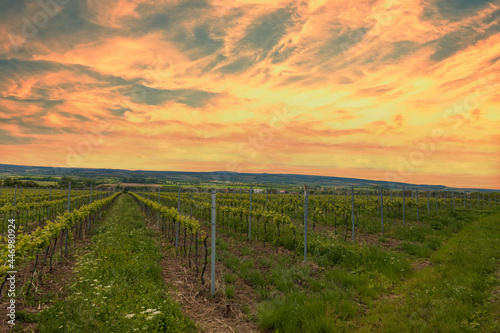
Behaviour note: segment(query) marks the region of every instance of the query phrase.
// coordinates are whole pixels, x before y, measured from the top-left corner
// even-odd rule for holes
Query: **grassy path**
[[[147,229],[144,217],[131,197],[127,195],[121,195],[107,216],[106,220],[92,241],[89,251],[78,259],[76,271],[76,283],[69,287],[70,296],[39,314],[39,332],[188,332],[195,331],[194,325],[190,320],[183,316],[179,305],[170,299],[162,277],[161,252],[153,240],[155,233]]]
[[[417,272],[414,276],[396,290],[392,296],[381,301],[360,320],[360,332],[477,332],[500,332],[500,305],[494,296],[494,289],[498,290],[499,285],[498,272],[500,264],[500,214],[497,209],[496,213],[490,214],[467,226],[432,255],[430,259],[433,265]]]

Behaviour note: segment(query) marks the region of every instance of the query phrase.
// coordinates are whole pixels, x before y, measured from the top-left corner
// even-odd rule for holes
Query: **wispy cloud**
[[[68,156],[86,144],[90,133],[104,126],[91,150],[78,160],[78,166],[173,170],[226,170],[229,165],[238,165],[240,172],[279,172],[384,179],[392,172],[410,182],[499,188],[500,155],[498,74],[500,69],[500,1],[408,0],[311,1],[203,0],[98,0],[77,1],[47,0],[39,2],[18,1],[0,6],[0,144],[4,161],[10,163],[49,165],[68,163]],[[277,128],[272,127],[276,114],[286,109],[286,120]]]

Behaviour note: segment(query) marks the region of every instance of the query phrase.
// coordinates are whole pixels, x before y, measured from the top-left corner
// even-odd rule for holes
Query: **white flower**
[[[135,316],[135,314],[128,314],[124,317],[128,319],[129,319]]]

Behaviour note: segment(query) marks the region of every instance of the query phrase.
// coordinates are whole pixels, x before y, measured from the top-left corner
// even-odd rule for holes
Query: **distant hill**
[[[66,168],[43,167],[37,166],[24,166],[4,164],[0,164],[0,174],[8,175],[9,174],[15,175],[34,176],[38,175],[45,176],[60,176],[91,177],[116,177],[124,181],[133,177],[155,178],[159,180],[168,180],[176,182],[189,182],[210,183],[227,184],[229,188],[233,184],[251,184],[268,186],[272,185],[293,186],[301,186],[306,184],[312,187],[343,187],[347,186],[366,187],[402,188],[401,187],[435,190],[472,190],[476,191],[481,189],[459,188],[450,188],[440,185],[428,185],[404,183],[393,183],[389,182],[363,179],[322,176],[289,174],[249,173],[240,173],[223,171],[209,172],[195,172],[126,170],[122,169]],[[494,190],[483,189],[480,191],[492,191]]]

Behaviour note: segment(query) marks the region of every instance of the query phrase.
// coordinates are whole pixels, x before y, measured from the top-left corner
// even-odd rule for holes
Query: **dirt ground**
[[[202,284],[200,275],[196,273],[194,259],[192,259],[192,267],[189,269],[188,260],[182,254],[176,255],[175,250],[161,235],[158,241],[160,246],[164,249],[165,256],[162,263],[165,283],[172,288],[171,295],[175,301],[181,305],[183,312],[193,320],[202,332],[259,332],[254,322],[247,315],[255,311],[258,300],[252,288],[238,277],[232,284],[236,292],[233,298],[228,298],[224,294],[226,284],[222,277],[231,271],[219,262],[217,263],[216,280],[216,292],[214,297],[211,296],[210,273],[210,263],[205,274],[205,283]],[[203,268],[204,248],[199,248],[199,273]]]

